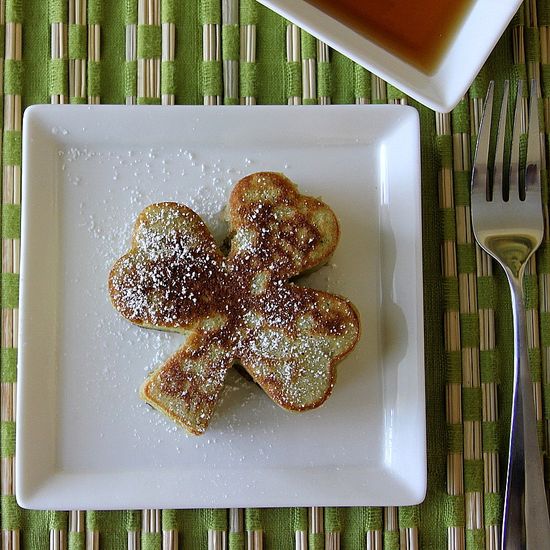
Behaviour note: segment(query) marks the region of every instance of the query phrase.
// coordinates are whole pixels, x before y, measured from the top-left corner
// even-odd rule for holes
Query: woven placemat
[[[450,115],[437,114],[413,102],[401,92],[252,0],[0,0],[0,66],[2,118],[2,208],[0,477],[2,549],[209,549],[385,549],[498,549],[511,392],[512,353],[511,316],[505,279],[473,242],[469,217],[469,181],[472,150],[487,82],[532,77],[541,81],[545,145],[550,117],[550,1],[526,1],[469,92]],[[182,104],[262,104],[407,103],[419,109],[422,137],[422,186],[429,486],[425,503],[405,508],[307,508],[255,509],[31,512],[18,508],[14,498],[15,405],[18,305],[22,112],[27,105],[47,103]],[[546,239],[527,276],[529,343],[541,446],[548,451],[550,407],[550,248]],[[545,457],[546,473],[550,475],[550,461]],[[547,173],[542,169],[546,196]]]

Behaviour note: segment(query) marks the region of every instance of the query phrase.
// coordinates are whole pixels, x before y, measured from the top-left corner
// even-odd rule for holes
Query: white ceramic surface
[[[17,499],[24,508],[65,509],[327,505],[404,505],[422,501],[426,487],[420,189],[419,122],[415,109],[390,106],[208,108],[200,107],[36,106],[25,111],[23,135],[23,206],[16,470]],[[258,170],[283,170],[306,193],[323,196],[341,220],[342,237],[331,264],[310,276],[306,284],[343,294],[355,303],[363,319],[363,336],[357,348],[339,367],[339,379],[331,399],[318,410],[295,415],[278,408],[255,386],[230,371],[224,397],[207,433],[201,437],[190,436],[139,400],[137,390],[149,370],[155,368],[182,343],[181,336],[138,328],[125,321],[110,305],[106,284],[109,267],[128,247],[134,219],[144,207],[156,201],[173,200],[188,204],[204,217],[219,238],[223,229],[219,216],[233,183],[245,174]]]
[[[429,75],[421,71],[327,15],[304,0],[258,0],[263,4],[284,16],[373,72],[430,108],[442,112],[448,112],[459,102],[476,76],[520,5],[522,0],[476,0],[451,44],[447,52],[434,73]]]

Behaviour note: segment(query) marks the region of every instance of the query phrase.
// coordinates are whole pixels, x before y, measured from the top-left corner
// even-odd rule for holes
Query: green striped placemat
[[[474,244],[469,221],[469,182],[473,145],[487,81],[536,77],[541,83],[546,145],[550,120],[550,5],[548,0],[526,1],[463,101],[448,116],[435,113],[410,100],[398,90],[252,0],[4,0],[0,2],[2,105],[2,206],[0,474],[2,549],[211,549],[401,549],[498,549],[511,392],[512,337],[507,285],[502,274]],[[15,419],[19,262],[21,158],[21,119],[26,105],[49,103],[185,104],[259,104],[404,103],[419,108],[422,137],[422,184],[428,451],[429,486],[426,501],[419,506],[402,508],[313,508],[32,512],[19,509],[14,496]],[[527,276],[530,358],[536,397],[541,446],[547,451],[550,437],[550,248],[546,239]],[[550,460],[545,456],[546,473],[550,475]],[[547,176],[544,168],[545,198]]]

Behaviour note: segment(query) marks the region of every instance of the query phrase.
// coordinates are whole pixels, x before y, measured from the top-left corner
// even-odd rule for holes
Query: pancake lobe
[[[142,327],[176,331],[186,336],[182,347],[146,379],[140,390],[141,398],[195,435],[202,434],[207,428],[222,392],[226,370],[238,362],[278,405],[292,411],[303,411],[320,406],[332,392],[336,379],[336,366],[356,345],[360,332],[359,317],[353,305],[343,297],[294,285],[288,280],[326,262],[333,252],[339,239],[339,226],[333,211],[320,200],[299,194],[294,184],[281,173],[261,172],[242,178],[233,189],[226,212],[231,234],[231,246],[227,257],[223,256],[206,226],[198,215],[184,205],[167,202],[150,205],[140,214],[135,224],[130,250],[115,263],[109,275],[109,292],[114,307],[128,320]]]

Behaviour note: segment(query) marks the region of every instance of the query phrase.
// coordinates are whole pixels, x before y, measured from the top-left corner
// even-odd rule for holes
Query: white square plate
[[[480,70],[512,18],[521,4],[521,0],[473,0],[471,7],[435,70],[430,74],[423,72],[401,58],[351,29],[328,15],[304,0],[258,0],[262,3],[302,27],[328,44],[435,111],[448,112],[459,102]]]
[[[417,112],[408,107],[388,106],[209,108],[200,107],[36,106],[27,110],[24,117],[21,307],[17,426],[16,481],[18,503],[27,508],[82,509],[326,505],[403,505],[421,502],[426,489],[420,191],[419,128]],[[342,237],[331,263],[308,278],[307,284],[348,296],[360,310],[364,331],[357,349],[339,366],[337,386],[325,407],[297,415],[278,409],[260,389],[230,371],[223,399],[205,436],[190,436],[139,400],[137,390],[149,370],[157,366],[183,342],[180,335],[142,329],[125,321],[111,306],[106,286],[109,267],[129,246],[132,226],[139,212],[150,203],[169,200],[186,203],[204,217],[219,238],[223,229],[219,216],[233,183],[245,174],[260,170],[284,171],[306,194],[321,195],[340,218]]]

